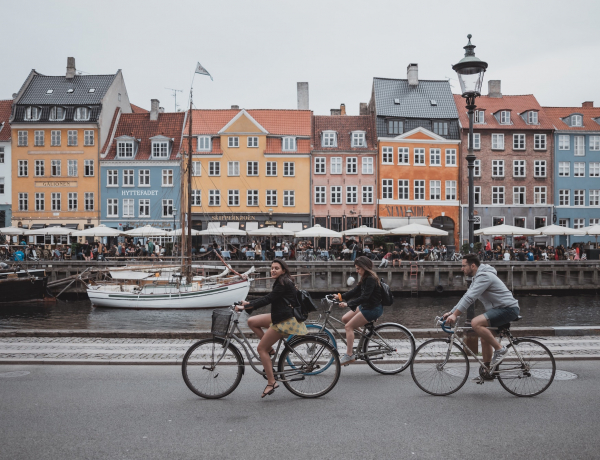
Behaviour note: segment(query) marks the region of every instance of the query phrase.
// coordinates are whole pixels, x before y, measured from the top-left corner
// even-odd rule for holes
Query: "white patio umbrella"
[[[341,237],[342,233],[331,230],[321,226],[318,223],[317,225],[295,233],[295,236],[301,238],[324,238]]]
[[[585,233],[585,235],[595,236],[596,247],[597,249],[598,243],[598,237],[600,234],[600,224],[589,226],[578,230],[586,232]]]
[[[64,227],[56,226],[52,226],[48,227],[28,230],[24,232],[24,235],[45,235],[58,236],[71,235],[75,230]]]
[[[26,230],[22,228],[14,227],[3,227],[5,228],[0,228],[0,233],[5,235],[12,236],[22,235],[24,234]]]
[[[142,237],[163,236],[170,236],[168,231],[161,229],[153,227],[150,225],[145,225],[147,226],[140,227],[124,232],[122,234],[134,237]]]
[[[270,226],[262,228],[256,230],[248,231],[248,235],[253,236],[293,236],[294,232],[289,230],[285,230],[281,228]]]
[[[540,234],[548,236],[554,236],[577,235],[581,236],[585,235],[584,229],[574,229],[553,224],[548,226],[538,228],[537,230]]]
[[[93,227],[78,231],[74,231],[71,236],[82,237],[115,237],[119,236],[123,234],[123,232],[114,228],[108,227],[104,224],[98,225],[100,226]]]
[[[411,224],[399,227],[389,230],[389,234],[398,235],[417,236],[415,235],[430,236],[447,236],[448,232],[430,226],[419,224]]]
[[[170,236],[181,236],[182,232],[182,229],[175,229],[177,230],[172,230],[168,232]],[[201,231],[193,229],[191,231],[191,235],[194,236],[200,235],[201,233]],[[188,232],[187,228],[183,233],[187,236]]]
[[[504,225],[499,225],[476,230],[474,233],[476,235],[499,236],[532,236],[540,234],[540,229],[535,230],[519,227],[507,225],[503,224]]]
[[[371,228],[364,225],[359,227],[343,231],[342,234],[348,236],[348,235],[353,236],[366,236],[385,235],[389,234],[389,231],[376,228]]]
[[[241,236],[246,235],[246,232],[235,228],[226,226],[221,226],[223,227],[205,229],[207,230],[198,231],[198,235],[221,236]]]

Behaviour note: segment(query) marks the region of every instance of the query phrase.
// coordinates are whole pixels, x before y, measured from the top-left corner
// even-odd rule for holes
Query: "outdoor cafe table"
[[[256,259],[255,258],[255,251],[246,251],[246,255],[247,259],[252,260]]]

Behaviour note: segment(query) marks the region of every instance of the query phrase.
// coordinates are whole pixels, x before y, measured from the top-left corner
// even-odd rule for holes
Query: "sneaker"
[[[492,360],[491,365],[494,366],[499,363],[507,352],[509,350],[505,347],[501,348],[501,349],[494,351]]]
[[[480,385],[484,383],[484,378],[483,378],[480,376],[473,378],[470,380],[475,383],[480,384]]]
[[[347,365],[351,363],[356,361],[355,355],[349,355],[345,353],[341,356],[340,363],[342,365]]]

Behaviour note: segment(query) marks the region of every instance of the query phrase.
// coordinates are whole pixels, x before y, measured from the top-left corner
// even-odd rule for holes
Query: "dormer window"
[[[26,108],[25,113],[25,117],[24,117],[26,121],[36,121],[40,119],[41,113],[41,107],[30,106]]]
[[[322,134],[322,147],[337,147],[337,133],[333,131],[324,131]]]
[[[65,116],[65,111],[64,107],[60,107],[56,106],[51,108],[50,113],[50,120],[53,121],[60,121],[64,120]]]
[[[152,144],[152,154],[153,158],[167,158],[169,153],[169,143],[166,141],[154,141]]]
[[[134,154],[134,144],[133,140],[129,141],[118,141],[117,146],[117,156],[120,158],[133,158]]]
[[[284,137],[282,140],[282,150],[285,151],[296,151],[296,138],[294,137]]]
[[[403,121],[401,120],[395,120],[391,119],[387,121],[388,133],[388,134],[395,135],[403,134]]]
[[[581,115],[571,115],[571,126],[574,127],[579,127],[583,126],[582,117]]]
[[[85,121],[89,120],[90,116],[90,109],[87,107],[77,107],[75,110],[74,120],[79,121]]]
[[[531,111],[527,112],[527,122],[528,124],[537,125],[538,123],[538,112],[534,111]]]
[[[500,124],[511,124],[510,113],[510,111],[501,111],[500,114]]]
[[[433,129],[434,133],[439,135],[442,136],[447,136],[448,134],[448,123],[446,122],[433,122]]]
[[[474,113],[474,123],[477,124],[484,124],[485,122],[485,111],[481,110],[476,110]]]
[[[366,147],[365,132],[359,131],[357,132],[352,132],[352,147]]]
[[[211,151],[212,149],[211,144],[211,140],[210,136],[199,136],[197,139],[197,150],[200,151]]]

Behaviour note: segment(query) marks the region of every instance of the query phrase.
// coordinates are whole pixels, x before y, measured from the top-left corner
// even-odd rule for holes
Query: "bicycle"
[[[460,252],[454,252],[451,258],[449,259],[452,261],[461,261],[463,256]]]
[[[437,396],[449,395],[459,390],[465,383],[469,375],[469,361],[466,351],[480,364],[478,384],[497,379],[503,388],[515,396],[528,397],[539,395],[550,386],[555,376],[556,368],[554,357],[547,347],[532,337],[514,338],[510,331],[510,322],[498,328],[500,339],[507,338],[509,343],[505,346],[509,349],[504,358],[494,365],[486,366],[457,334],[463,331],[456,325],[454,330],[447,328],[441,317],[436,317],[436,325],[450,336],[445,339],[432,339],[425,342],[417,348],[411,367],[411,374],[416,385],[426,393]]]
[[[372,322],[365,324],[364,331],[355,328],[355,334],[359,335],[359,341],[355,349],[356,358],[365,361],[375,371],[382,374],[397,374],[408,368],[413,357],[415,349],[415,341],[411,331],[398,323],[383,323],[377,326]],[[318,321],[305,321],[306,328],[320,334],[325,334],[330,344],[337,350],[336,334],[346,347],[347,341],[336,328],[331,321],[337,322],[343,326],[343,322],[331,315],[332,307],[338,304],[333,295],[328,295],[321,301],[329,306],[324,315],[320,315]]]
[[[188,349],[183,359],[182,366],[183,379],[190,390],[199,396],[209,399],[217,399],[227,396],[237,388],[245,371],[244,359],[240,350],[235,343],[242,347],[252,369],[266,379],[266,373],[257,367],[255,360],[260,364],[260,359],[239,326],[239,314],[232,305],[227,311],[213,310],[212,329],[213,338],[200,340]],[[325,338],[312,335],[305,336],[293,336],[287,341],[283,338],[278,341],[275,353],[271,359],[276,380],[282,383],[291,393],[304,398],[315,398],[325,395],[334,388],[339,379],[341,366],[337,349],[333,348]],[[275,365],[277,357],[279,357],[276,370]]]

